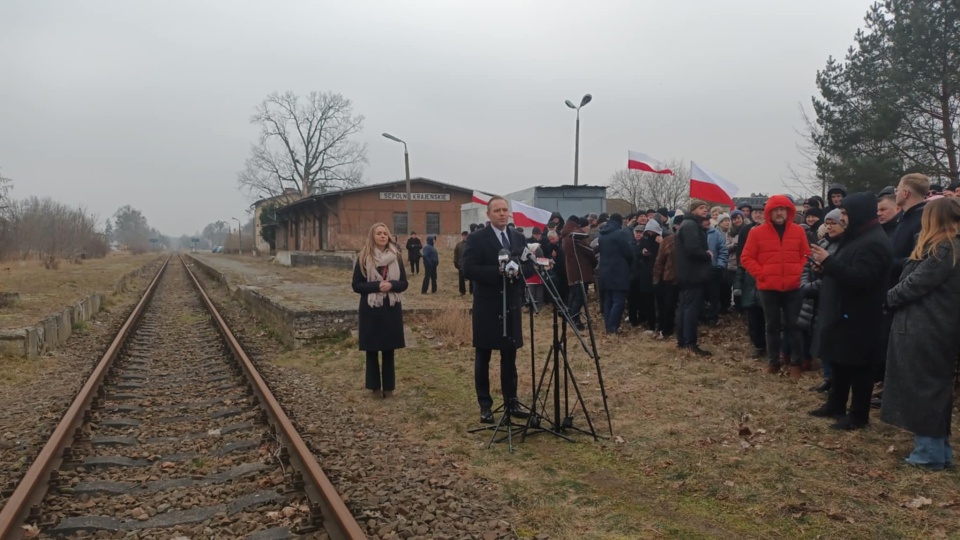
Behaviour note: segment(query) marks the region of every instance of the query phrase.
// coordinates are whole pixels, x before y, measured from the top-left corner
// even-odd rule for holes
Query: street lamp
[[[404,144],[405,173],[406,175],[406,187],[407,201],[406,205],[407,221],[407,232],[408,236],[412,227],[412,202],[410,176],[409,159],[406,142],[388,133],[382,133],[382,136],[386,138]]]
[[[238,224],[238,254],[242,255],[242,232],[241,223],[239,219],[234,217],[230,219],[237,220]]]
[[[579,115],[580,109],[592,100],[591,94],[585,94],[582,99],[579,106],[575,106],[570,100],[566,100],[565,103],[568,107],[577,111],[576,130],[575,162],[574,186],[578,185],[579,150],[579,143],[580,121]]]

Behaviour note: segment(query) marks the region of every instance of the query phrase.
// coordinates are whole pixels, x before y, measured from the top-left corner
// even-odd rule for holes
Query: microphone
[[[523,262],[527,262],[536,263],[536,258],[534,252],[530,251],[528,247],[525,247],[519,259]]]
[[[508,278],[513,279],[519,270],[519,266],[516,262],[511,260],[512,256],[510,251],[503,247],[498,254],[498,261],[500,268],[500,272],[506,275]]]

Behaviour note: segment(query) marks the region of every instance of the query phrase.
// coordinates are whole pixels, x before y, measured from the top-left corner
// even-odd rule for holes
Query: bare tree
[[[251,147],[251,155],[246,161],[246,167],[238,176],[238,185],[256,199],[284,194],[286,188],[295,188],[302,196],[360,185],[362,180],[362,167],[366,160],[366,146],[350,139],[362,130],[364,116],[353,114],[351,101],[336,93],[312,92],[302,100],[291,91],[281,94],[274,91],[257,107],[249,122],[261,126],[259,141]]]
[[[10,178],[5,177],[0,173],[0,212],[7,208],[9,201],[8,195],[13,186]]]
[[[796,145],[797,149],[801,156],[801,164],[797,166],[787,163],[787,175],[782,179],[783,186],[792,194],[802,199],[815,195],[826,196],[826,186],[824,180],[818,175],[817,158],[820,150],[816,142],[817,138],[822,136],[822,128],[812,121],[801,103],[797,105],[804,124],[803,128],[794,131],[802,138],[802,142]]]
[[[105,236],[96,229],[97,217],[89,213],[82,207],[76,208],[65,205],[48,198],[30,197],[20,201],[12,200],[3,214],[3,219],[0,225],[0,259],[15,254],[24,260],[35,256],[53,265],[58,258],[73,260],[88,257],[101,257],[106,255],[108,248]]]
[[[689,188],[690,172],[689,167],[681,160],[672,160],[666,164],[673,171],[672,175],[657,174],[628,169],[617,170],[611,176],[607,195],[627,200],[637,209],[655,209],[663,207],[670,209],[685,208],[689,200]]]

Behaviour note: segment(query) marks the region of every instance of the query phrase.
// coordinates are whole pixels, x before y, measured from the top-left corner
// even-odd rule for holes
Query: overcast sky
[[[760,0],[504,1],[226,1],[166,0],[161,2],[4,0],[0,4],[0,170],[15,181],[14,196],[40,195],[83,206],[105,218],[125,203],[142,210],[152,224],[168,235],[191,234],[215,219],[243,218],[250,200],[236,188],[236,177],[259,130],[248,122],[253,109],[269,92],[322,90],[342,93],[367,120],[359,140],[368,144],[367,184],[403,177],[402,147],[379,136],[386,130],[408,141],[412,175],[500,194],[536,185],[572,184],[575,113],[563,104],[590,92],[595,99],[581,111],[580,184],[606,184],[631,148],[662,159],[689,158],[740,186],[740,193],[782,191],[788,163],[800,164],[795,129],[802,127],[798,104],[809,105],[815,74],[830,55],[843,57],[872,0],[809,0],[802,2]]]

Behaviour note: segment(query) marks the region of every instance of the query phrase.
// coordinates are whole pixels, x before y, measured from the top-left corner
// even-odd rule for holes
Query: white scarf
[[[372,257],[368,258],[367,263],[367,278],[369,282],[396,281],[400,279],[400,270],[397,255],[391,250],[382,251],[376,248],[374,248]],[[379,307],[383,306],[384,298],[389,296],[391,305],[396,305],[403,301],[403,293],[391,291],[385,293],[380,291],[368,294],[367,299],[369,307]],[[379,269],[384,267],[388,268],[385,276],[380,273]]]

